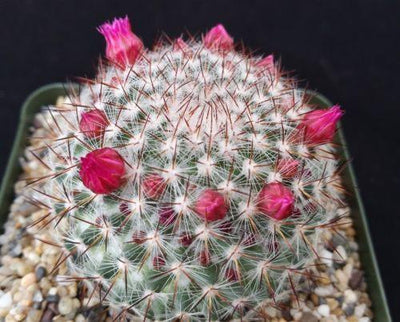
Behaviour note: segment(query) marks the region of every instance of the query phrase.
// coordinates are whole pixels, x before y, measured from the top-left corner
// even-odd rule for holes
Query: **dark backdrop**
[[[255,1],[150,1],[44,1],[22,0],[8,1],[0,0],[0,170],[2,175],[15,133],[21,103],[32,90],[47,83],[62,81],[81,75],[93,76],[98,56],[104,51],[104,41],[94,28],[104,21],[115,16],[129,15],[136,33],[141,36],[147,46],[151,46],[154,40],[163,31],[176,38],[184,29],[196,34],[202,32],[219,22],[223,23],[236,40],[243,40],[246,45],[263,53],[273,53],[279,57],[287,70],[295,70],[299,79],[306,79],[309,86],[322,92],[334,102],[340,103],[346,111],[343,123],[345,129],[366,208],[376,251],[394,320],[400,320],[400,272],[400,206],[400,166],[399,79],[400,3],[388,0],[372,1],[365,0],[327,1],[277,1],[273,0]]]

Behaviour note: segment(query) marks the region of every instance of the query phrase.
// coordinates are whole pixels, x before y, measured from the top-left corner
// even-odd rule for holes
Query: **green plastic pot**
[[[366,215],[358,188],[353,168],[350,163],[346,168],[343,174],[343,178],[344,184],[350,194],[349,205],[351,207],[354,224],[357,233],[356,237],[359,245],[359,252],[368,287],[369,294],[371,298],[375,321],[389,322],[392,321],[390,315],[383,286],[378,267],[370,235]],[[25,101],[23,105],[17,133],[1,186],[0,193],[0,226],[2,227],[7,219],[9,213],[9,209],[14,197],[14,185],[22,171],[20,166],[19,159],[22,155],[27,142],[28,132],[36,113],[40,111],[41,107],[55,103],[57,98],[66,94],[66,89],[71,88],[71,84],[56,83],[44,86],[33,92]],[[330,101],[322,95],[316,92],[308,91],[307,93],[311,96],[312,103],[324,108],[333,105]],[[339,129],[337,139],[340,144],[340,153],[345,160],[349,160],[350,156],[343,132]]]

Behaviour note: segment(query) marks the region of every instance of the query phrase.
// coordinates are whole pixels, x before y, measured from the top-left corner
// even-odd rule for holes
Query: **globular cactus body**
[[[54,124],[41,152],[42,161],[49,170],[49,175],[31,180],[29,187],[34,187],[29,197],[48,210],[46,220],[57,225],[56,241],[61,244],[73,278],[82,279],[122,316],[127,313],[155,320],[194,319],[228,319],[261,314],[267,302],[276,304],[295,290],[297,284],[317,255],[315,246],[321,233],[335,223],[339,208],[343,206],[337,159],[331,140],[342,112],[337,106],[325,111],[313,111],[303,91],[298,89],[294,80],[283,76],[270,55],[264,59],[233,50],[232,39],[220,25],[211,30],[202,40],[159,42],[153,51],[144,50],[141,41],[131,33],[127,19],[120,19],[99,28],[108,40],[107,56],[111,63],[101,65],[96,79],[89,81],[60,108],[50,107],[47,116]]]

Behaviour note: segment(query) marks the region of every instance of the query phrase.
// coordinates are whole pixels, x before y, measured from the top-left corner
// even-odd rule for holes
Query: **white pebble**
[[[56,295],[57,293],[58,292],[56,287],[51,287],[48,293],[48,295]]]
[[[320,315],[324,317],[328,317],[330,314],[330,309],[328,305],[327,304],[323,304],[319,306],[317,310]]]
[[[67,297],[62,297],[58,305],[58,309],[60,314],[63,315],[67,315],[72,312],[73,308],[73,302],[71,298]]]
[[[349,276],[348,276],[341,270],[337,270],[335,273],[336,276],[338,280],[339,284],[342,288],[340,289],[346,289],[349,280]]]
[[[86,321],[85,317],[81,314],[77,315],[75,318],[75,322],[84,322]]]
[[[363,316],[366,310],[366,305],[364,302],[363,304],[357,305],[355,308],[354,315],[360,318]]]
[[[299,321],[302,316],[304,314],[300,311],[293,309],[290,310],[292,317],[295,318],[293,319],[297,321],[298,319]]]
[[[334,254],[334,260],[337,262],[342,263],[346,261],[348,257],[345,248],[341,245],[340,245],[336,248],[336,252]]]
[[[326,297],[333,294],[334,290],[332,286],[330,284],[329,286],[323,287],[319,287],[315,288],[314,293],[318,296],[322,297]]]
[[[352,273],[354,265],[350,263],[348,263],[348,265],[347,263],[343,269],[343,271],[349,278],[351,277],[351,273]]]
[[[346,303],[352,303],[356,302],[358,297],[357,298],[357,294],[352,290],[348,289],[344,291],[344,298]]]
[[[321,261],[326,265],[330,267],[333,265],[333,253],[325,249],[323,249],[320,254]]]
[[[363,317],[359,319],[359,322],[370,322],[371,321],[369,317]]]
[[[39,263],[40,262],[40,258],[37,254],[33,252],[29,252],[27,256],[27,258],[31,263],[35,265]]]
[[[354,251],[358,251],[359,247],[357,243],[353,241],[352,240],[349,244],[350,248]]]
[[[277,312],[275,308],[271,306],[267,306],[266,309],[266,311],[270,317],[275,317],[277,316]]]
[[[38,289],[34,294],[33,298],[33,302],[41,303],[43,300],[43,296],[42,294]]]
[[[11,307],[12,303],[12,296],[10,292],[8,292],[4,294],[0,297],[0,309],[7,309]]]

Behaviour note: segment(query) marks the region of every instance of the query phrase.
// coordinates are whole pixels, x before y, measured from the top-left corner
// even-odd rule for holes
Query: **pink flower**
[[[202,192],[200,196],[195,205],[195,210],[198,215],[204,219],[208,221],[214,221],[219,220],[224,218],[228,210],[228,208],[225,202],[223,195],[212,189],[207,189]]]
[[[166,184],[163,177],[157,174],[148,174],[144,179],[142,183],[142,186],[144,194],[149,198],[153,199],[157,199],[161,196],[164,191],[166,187]]]
[[[98,194],[108,194],[122,186],[125,182],[125,166],[123,158],[119,154],[118,152],[111,148],[101,148],[103,149],[98,149],[91,152],[81,159],[81,168],[79,173],[84,185],[95,193]]]
[[[270,73],[274,72],[274,56],[271,54],[261,60],[257,63],[257,66],[263,69],[265,69],[269,71]]]
[[[212,28],[204,37],[204,43],[205,47],[211,49],[232,50],[234,46],[234,42],[233,39],[227,32],[222,24],[218,24],[218,25]]]
[[[298,128],[303,134],[304,142],[308,144],[321,144],[329,142],[333,139],[336,129],[336,125],[338,121],[342,116],[343,112],[338,105],[335,105],[330,108],[326,110],[315,110],[305,114]]]
[[[110,60],[117,63],[124,68],[128,65],[133,65],[141,52],[143,48],[143,42],[132,32],[128,16],[124,18],[115,18],[112,23],[105,23],[98,28],[98,31],[105,37],[106,43],[106,57]]]
[[[109,125],[109,122],[106,115],[103,111],[97,110],[92,110],[81,115],[81,119],[79,125],[80,130],[85,136],[89,138],[93,138],[101,136],[104,132],[105,128]]]
[[[270,217],[277,220],[281,220],[289,217],[292,213],[294,202],[294,197],[291,191],[285,186],[282,183],[276,182],[265,185],[260,192],[258,198],[258,207],[261,212]]]
[[[288,179],[292,178],[297,174],[299,163],[299,161],[294,159],[279,159],[276,166],[276,170],[280,173],[283,178]]]

